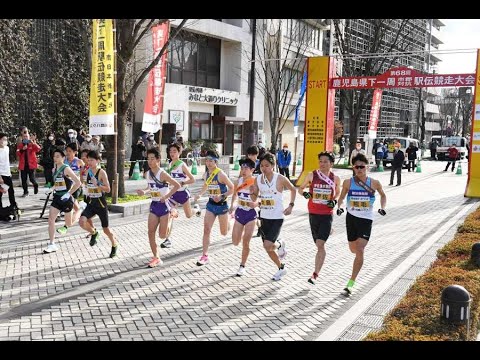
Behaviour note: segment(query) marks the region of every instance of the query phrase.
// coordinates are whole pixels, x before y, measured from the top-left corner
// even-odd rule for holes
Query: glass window
[[[200,71],[198,72],[197,73],[197,78],[196,85],[199,86],[203,87],[207,87],[207,73],[204,71]]]
[[[207,87],[213,88],[217,88],[217,90],[220,86],[219,85],[219,74],[215,74],[207,73]]]
[[[217,140],[219,142],[223,142],[224,134],[224,123],[215,123],[213,126],[213,139]]]
[[[234,140],[242,140],[242,125],[234,125]]]
[[[204,46],[199,46],[198,51],[198,70],[201,71],[206,71],[207,69],[207,60],[206,62],[207,54],[207,48]]]
[[[204,139],[210,139],[210,124],[201,123],[201,138]]]
[[[183,79],[182,84],[189,85],[196,85],[195,73],[194,71],[190,71],[184,70],[183,73]]]
[[[182,82],[181,79],[181,72],[179,68],[174,68],[172,66],[169,72],[169,82],[178,84]]]
[[[191,70],[195,71],[197,68],[197,44],[186,40],[185,45],[183,50],[184,56],[184,69],[187,70]]]

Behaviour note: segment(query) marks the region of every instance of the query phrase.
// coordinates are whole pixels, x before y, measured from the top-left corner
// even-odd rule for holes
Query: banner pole
[[[113,78],[114,86],[114,148],[114,160],[113,173],[114,175],[112,193],[112,204],[117,204],[118,196],[118,184],[119,180],[118,165],[118,132],[117,95],[117,60],[116,37],[116,20],[112,18],[113,32],[113,49],[114,55],[113,59],[114,73],[114,80]],[[123,165],[120,169],[123,170]],[[123,171],[122,174],[123,177]]]

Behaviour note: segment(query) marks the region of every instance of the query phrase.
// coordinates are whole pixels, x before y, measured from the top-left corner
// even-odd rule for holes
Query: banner
[[[480,50],[477,50],[477,62],[475,78],[476,78],[474,90],[473,115],[471,132],[470,133],[470,147],[468,163],[468,178],[465,193],[466,197],[480,198]]]
[[[294,128],[294,137],[297,138],[298,136],[298,128],[299,114],[299,110],[305,94],[307,85],[307,73],[305,70],[303,77],[300,90],[300,97],[297,104],[295,111]]]
[[[333,76],[335,72],[335,64],[334,59],[327,56],[308,58],[307,68],[308,76],[306,95],[305,136],[304,143],[303,166],[302,173],[296,183],[301,183],[307,174],[311,171],[318,168],[318,153],[333,150],[334,114],[334,101],[335,91],[329,88],[329,78]]]
[[[167,51],[165,51],[161,57],[157,65],[150,71],[149,76],[145,100],[145,104],[142,127],[142,131],[146,132],[155,133],[161,128],[163,114],[164,92],[166,77],[166,71]],[[164,45],[168,41],[169,31],[169,23],[168,21],[152,28],[153,50],[153,59],[157,57]]]
[[[114,60],[113,25],[112,19],[94,19],[92,33],[92,61],[89,115],[89,133],[92,135],[113,135],[115,130],[114,123],[114,103],[115,99],[114,92]]]
[[[377,128],[380,110],[381,103],[382,91],[381,89],[375,89],[372,98],[372,104],[371,108],[369,125],[368,129],[369,137],[372,139],[376,138],[377,132]]]

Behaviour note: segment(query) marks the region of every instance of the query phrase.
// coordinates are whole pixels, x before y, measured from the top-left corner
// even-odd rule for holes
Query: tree
[[[292,120],[298,98],[298,93],[306,66],[307,51],[313,40],[312,27],[306,26],[305,20],[287,19],[263,19],[257,21],[257,28],[256,47],[257,63],[255,69],[255,78],[256,88],[264,95],[270,128],[270,151],[274,152],[277,146],[278,138],[288,119]],[[247,58],[251,59],[251,54],[246,53]]]
[[[123,169],[123,165],[125,160],[125,145],[126,127],[129,111],[131,108],[136,91],[149,73],[160,60],[162,56],[168,48],[170,41],[174,39],[185,24],[188,19],[183,19],[171,32],[168,40],[155,58],[146,62],[142,67],[134,69],[135,51],[150,32],[153,26],[166,22],[169,19],[116,19],[116,26],[117,71],[117,132],[118,136],[117,145],[117,149],[113,149],[111,145],[106,147],[111,150],[107,151],[107,171],[109,178],[113,178],[114,151],[117,151],[117,169]],[[118,196],[122,198],[125,194],[125,190],[123,173],[119,175],[118,192]]]
[[[32,20],[10,19],[0,19],[0,119],[0,129],[10,133],[15,136],[17,132],[15,125],[21,124],[17,110],[17,102],[19,93],[23,89],[31,73],[31,62],[34,55],[29,51],[30,47],[30,38],[29,31],[32,25]]]
[[[412,36],[413,26],[406,26],[413,23],[411,19],[373,19],[363,20],[370,28],[369,36],[359,33],[355,28],[356,22],[360,19],[332,19],[335,27],[335,43],[338,47],[338,56],[341,60],[342,76],[352,77],[359,76],[377,76],[398,63],[398,54],[412,47],[412,42],[408,39]],[[371,104],[373,89],[363,89],[359,90],[339,90],[340,108],[344,108],[349,117],[350,150],[352,150],[358,135],[362,112]],[[355,51],[359,35],[363,40],[364,50],[360,51]],[[343,112],[339,118],[343,121]],[[372,56],[367,54],[376,54]]]

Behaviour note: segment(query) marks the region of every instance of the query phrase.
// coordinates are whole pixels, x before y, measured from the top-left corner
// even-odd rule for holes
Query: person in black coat
[[[144,159],[143,155],[146,148],[144,144],[141,136],[139,136],[136,143],[131,145],[132,150],[130,160],[131,161],[129,173],[129,177],[131,178],[133,174],[134,168],[138,160],[139,161],[144,161]]]
[[[395,149],[392,164],[391,174],[390,181],[389,185],[393,185],[394,175],[396,171],[397,175],[397,182],[396,186],[400,186],[401,184],[401,172],[403,165],[405,157],[404,153],[400,149],[400,144],[395,142],[394,147]]]
[[[48,134],[48,135],[42,147],[42,157],[40,163],[44,170],[45,182],[51,186],[53,186],[53,175],[52,170],[54,166],[53,153],[56,148],[55,141],[55,137],[53,132]]]
[[[419,149],[412,143],[411,142],[409,146],[406,150],[406,151],[408,158],[408,172],[410,172],[411,170],[409,169],[413,168],[412,169],[413,172],[414,171],[416,166],[417,152]]]

